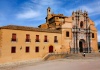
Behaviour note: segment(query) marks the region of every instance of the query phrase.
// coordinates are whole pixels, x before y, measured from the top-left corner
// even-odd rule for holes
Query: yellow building
[[[72,13],[72,16],[68,17],[63,15],[64,14],[53,14],[51,13],[51,9],[52,8],[48,7],[47,12],[46,23],[39,25],[39,28],[38,28],[23,26],[9,25],[0,27],[0,63],[14,61],[24,60],[37,59],[42,58],[49,53],[80,53],[84,52],[89,53],[94,52],[98,52],[97,37],[97,29],[95,27],[94,23],[90,18],[89,20],[88,14],[85,10],[84,12],[80,11],[81,10]]]

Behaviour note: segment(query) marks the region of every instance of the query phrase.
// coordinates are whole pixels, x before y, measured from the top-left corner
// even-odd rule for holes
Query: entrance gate
[[[85,40],[84,39],[80,39],[79,44],[79,49],[80,53],[84,52],[85,44]]]
[[[49,53],[53,53],[53,46],[49,46]]]

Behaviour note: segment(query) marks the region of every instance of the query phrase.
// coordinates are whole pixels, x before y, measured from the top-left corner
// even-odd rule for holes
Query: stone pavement
[[[56,60],[46,61],[35,65],[20,67],[12,69],[9,70],[100,70],[100,59],[96,58],[97,59],[85,59],[87,60],[81,59],[75,59],[77,60],[73,59],[60,59]]]
[[[68,59],[64,58],[66,59],[60,59],[47,61],[43,61],[35,63],[31,63],[30,65],[30,63],[25,65],[16,66],[12,67],[8,66],[10,67],[0,68],[0,70],[100,70],[100,58],[85,59]]]
[[[0,70],[57,70],[55,69],[60,70],[100,70],[100,54],[86,54],[86,57],[84,57],[80,54],[73,54],[69,57],[68,57],[61,59],[51,60],[47,61],[37,60],[38,61],[34,60],[21,62],[14,63],[2,64],[4,65],[0,64]]]

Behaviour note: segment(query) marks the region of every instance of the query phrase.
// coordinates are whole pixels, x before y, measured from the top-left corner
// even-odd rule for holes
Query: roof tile
[[[61,33],[61,31],[60,30],[50,29],[45,29],[32,27],[23,26],[11,25],[6,25],[8,26],[4,26],[0,27],[0,29],[6,29],[19,30],[32,31],[44,32],[55,33]]]

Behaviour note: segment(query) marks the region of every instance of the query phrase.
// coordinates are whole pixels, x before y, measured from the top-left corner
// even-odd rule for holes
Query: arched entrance
[[[85,44],[85,40],[84,39],[80,39],[79,44],[79,51],[82,53],[84,49],[83,49]]]
[[[49,46],[49,53],[53,53],[53,46]]]

